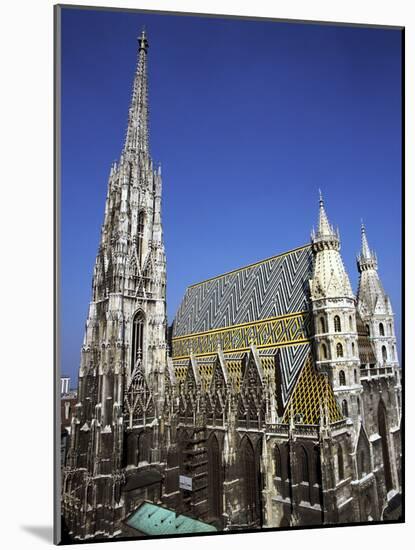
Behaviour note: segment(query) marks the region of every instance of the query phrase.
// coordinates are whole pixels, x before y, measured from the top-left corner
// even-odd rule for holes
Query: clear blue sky
[[[80,352],[91,289],[93,267],[99,241],[110,163],[118,158],[123,144],[137,52],[137,36],[145,24],[150,42],[149,59],[150,140],[153,160],[162,162],[163,182],[163,217],[168,279],[167,293],[169,324],[189,284],[307,243],[312,226],[316,224],[318,207],[318,188],[322,188],[330,221],[339,226],[342,242],[342,255],[355,290],[358,279],[355,258],[360,246],[360,219],[365,219],[370,246],[377,251],[381,278],[395,310],[398,341],[400,347],[401,295],[401,34],[398,30],[191,17],[63,9],[62,22],[62,369],[77,385]]]

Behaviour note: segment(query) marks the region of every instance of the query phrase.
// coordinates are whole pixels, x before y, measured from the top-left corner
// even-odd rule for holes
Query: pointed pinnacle
[[[147,53],[148,45],[149,47],[148,43],[146,31],[144,25],[141,32],[141,34],[138,38],[139,46],[140,51],[142,49],[144,49]]]
[[[362,256],[366,259],[371,259],[372,255],[369,247],[364,224],[362,223],[361,227],[362,247],[362,251],[361,249]]]
[[[319,215],[318,226],[317,230],[319,235],[328,235],[334,232],[333,231],[333,230],[329,223],[325,210],[324,205],[324,203],[321,192],[320,190],[320,195],[319,206],[320,210]]]

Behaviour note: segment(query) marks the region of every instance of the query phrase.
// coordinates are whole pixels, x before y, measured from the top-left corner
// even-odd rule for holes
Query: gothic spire
[[[366,269],[377,269],[377,261],[376,254],[370,249],[367,238],[366,231],[365,227],[362,220],[361,229],[361,250],[360,254],[357,259],[358,268],[359,272]]]
[[[333,226],[330,225],[324,206],[324,202],[321,190],[319,190],[319,216],[318,220],[317,233],[315,233],[313,228],[311,238],[313,243],[321,242],[329,242],[337,245],[338,247],[339,242],[339,238],[338,231],[335,230]]]
[[[144,28],[138,38],[138,59],[136,72],[134,80],[131,102],[129,112],[128,124],[124,148],[124,152],[136,155],[140,153],[149,154],[148,133],[148,101],[147,96],[148,92],[147,83],[147,54],[149,45]]]
[[[314,254],[314,259],[313,274],[311,282],[311,294],[313,299],[324,297],[344,296],[352,298],[353,294],[349,279],[344,267],[342,259],[340,255],[340,239],[338,231],[330,224],[325,210],[323,198],[320,190],[319,207],[319,215],[317,232],[312,231],[311,237],[312,247]]]
[[[324,206],[324,202],[322,194],[320,189],[319,196],[320,194],[319,203],[319,212],[318,233],[322,236],[328,236],[334,233],[334,229],[330,226]]]
[[[389,299],[384,290],[377,270],[378,266],[377,257],[375,253],[369,246],[365,227],[362,222],[361,229],[361,249],[360,253],[357,257],[357,267],[360,274],[358,290],[358,306],[363,316],[368,314],[387,315],[392,314],[392,311]]]

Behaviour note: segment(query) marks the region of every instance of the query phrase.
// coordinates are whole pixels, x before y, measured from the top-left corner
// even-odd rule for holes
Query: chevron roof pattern
[[[313,260],[311,246],[307,245],[296,249],[191,286],[187,290],[173,322],[173,338],[254,321],[307,310],[308,281],[312,275],[312,264]]]
[[[312,272],[313,258],[311,246],[307,245],[285,253],[219,276],[189,287],[186,292],[173,324],[172,339],[173,359],[177,377],[183,376],[185,371],[183,358],[193,352],[197,363],[209,361],[206,355],[211,354],[211,358],[216,356],[217,346],[208,341],[212,334],[217,337],[217,329],[231,328],[246,323],[256,323],[274,317],[285,316],[300,312],[308,312],[308,287]],[[267,342],[262,342],[265,348],[260,350],[261,356],[275,357],[277,353],[280,367],[282,398],[285,405],[311,347],[308,339],[294,334],[287,341],[298,338],[299,342],[279,347],[266,346]],[[238,349],[237,339],[232,332],[228,343],[222,337],[221,348],[230,367],[236,367],[230,358],[237,349],[227,344],[232,341]],[[293,317],[297,333],[303,326]],[[261,348],[260,338],[254,343]],[[242,347],[248,347],[249,343],[245,342]],[[304,319],[307,325],[308,313]],[[290,317],[284,322],[290,324]],[[284,335],[291,332],[284,329]],[[284,343],[282,339],[279,345]]]
[[[309,354],[287,405],[283,418],[283,423],[289,423],[290,419],[290,414],[301,416],[301,423],[308,424],[317,424],[320,420],[320,415],[322,408],[326,407],[330,423],[332,423],[342,420],[343,416],[340,411],[334,395],[333,390],[326,376],[316,372],[313,363],[312,355]]]

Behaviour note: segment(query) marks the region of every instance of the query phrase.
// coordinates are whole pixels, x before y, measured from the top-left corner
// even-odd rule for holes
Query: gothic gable
[[[238,399],[238,419],[239,425],[244,425],[248,427],[260,428],[265,419],[265,398],[264,375],[258,353],[252,345],[250,352],[247,356],[243,378]]]
[[[131,428],[137,425],[144,425],[154,419],[155,410],[153,396],[150,390],[143,372],[141,368],[137,368],[134,373],[124,399],[124,413],[126,425]]]

